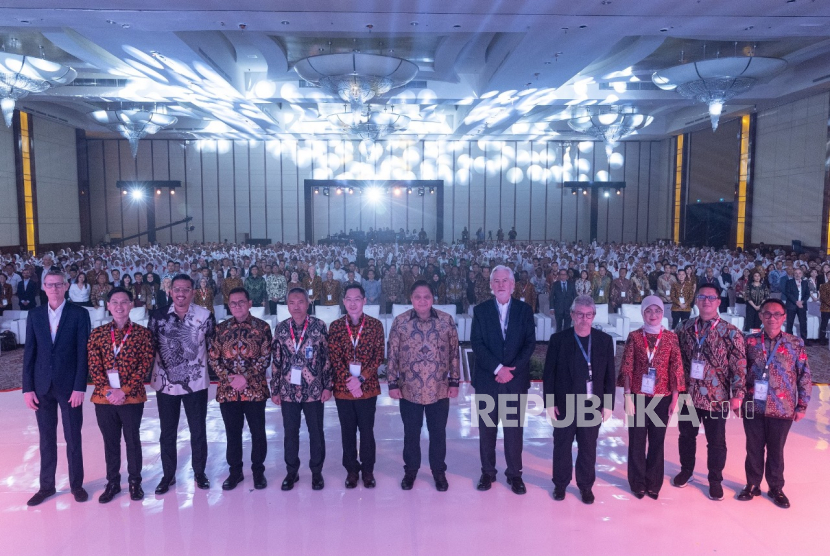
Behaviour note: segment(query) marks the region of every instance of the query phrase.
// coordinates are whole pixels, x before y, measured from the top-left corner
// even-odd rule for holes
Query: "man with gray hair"
[[[490,273],[490,287],[495,297],[494,301],[488,301],[475,306],[472,323],[471,339],[475,360],[472,381],[476,394],[482,473],[477,489],[481,491],[489,490],[496,476],[496,440],[499,420],[503,425],[505,457],[507,466],[505,474],[513,492],[524,495],[526,489],[521,477],[523,433],[522,420],[524,409],[521,403],[530,386],[530,359],[535,348],[535,326],[532,307],[523,301],[511,297],[515,286],[513,272],[507,267],[499,265]],[[483,411],[478,404],[482,401],[486,403]]]
[[[564,500],[566,487],[570,483],[573,471],[572,444],[576,438],[578,448],[576,463],[576,481],[584,504],[594,503],[592,488],[595,478],[596,451],[599,428],[602,422],[610,418],[613,409],[615,386],[615,368],[613,340],[610,335],[591,327],[596,313],[595,304],[591,296],[581,295],[574,300],[571,309],[571,317],[574,323],[573,329],[566,329],[551,335],[545,363],[544,378],[545,405],[552,420],[562,422],[554,424],[553,465],[554,499],[558,501]],[[592,417],[592,412],[598,409],[602,412],[601,420]]]

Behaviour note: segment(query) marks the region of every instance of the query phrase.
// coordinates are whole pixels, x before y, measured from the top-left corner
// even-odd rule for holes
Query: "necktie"
[[[566,290],[566,284],[565,282],[561,282],[562,287],[562,291],[565,292]]]

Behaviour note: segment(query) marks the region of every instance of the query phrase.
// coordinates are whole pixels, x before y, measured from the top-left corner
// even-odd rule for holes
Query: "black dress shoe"
[[[164,494],[168,491],[170,487],[176,484],[175,476],[171,477],[163,477],[158,485],[155,490],[155,495],[160,495]]]
[[[406,473],[403,478],[401,482],[401,488],[407,491],[412,489],[417,475],[413,473]]]
[[[299,479],[299,475],[296,473],[292,474],[288,474],[283,481],[281,486],[281,490],[285,491],[289,491],[293,489],[294,485]]]
[[[244,476],[242,472],[237,474],[232,474],[223,482],[222,486],[222,490],[229,491],[234,489],[240,483],[244,480]]]
[[[688,471],[681,470],[671,481],[673,486],[680,488],[684,488],[688,483],[693,481],[693,474]]]
[[[323,475],[320,473],[312,473],[312,489],[318,491],[323,489],[325,485]]]
[[[41,489],[30,498],[27,502],[27,506],[36,506],[40,504],[47,499],[47,498],[56,494],[56,489],[53,487],[48,489]]]
[[[724,492],[721,483],[710,483],[709,491],[709,495],[710,499],[715,501],[719,501],[723,500]]]
[[[580,490],[581,496],[583,503],[588,504],[593,504],[596,498],[589,487],[588,489]]]
[[[647,491],[647,493],[646,493],[648,497],[654,500],[657,500],[659,496],[659,493],[657,492],[651,491]]]
[[[526,493],[526,487],[523,481],[520,477],[515,477],[509,480],[509,482],[511,485],[511,489],[513,493],[521,495]]]
[[[785,494],[783,493],[782,489],[771,489],[768,493],[769,497],[772,499],[776,506],[783,508],[789,508],[790,504],[789,500]]]
[[[265,473],[254,473],[253,477],[254,485],[254,489],[261,490],[266,488],[268,484],[264,474]]]
[[[136,501],[142,500],[144,497],[144,492],[142,486],[140,482],[129,483],[129,491],[131,500]]]
[[[440,492],[444,492],[448,490],[448,482],[444,473],[434,475],[434,478],[436,490]]]
[[[210,489],[210,482],[208,478],[205,473],[198,473],[194,476],[196,485],[199,489],[206,490]]]
[[[743,490],[738,494],[737,499],[741,501],[747,501],[751,500],[755,497],[760,496],[762,493],[761,489],[758,486],[747,484]]]
[[[106,485],[105,491],[99,496],[98,502],[104,504],[110,502],[115,496],[117,494],[121,492],[121,487],[119,483],[111,482]]]
[[[359,476],[357,472],[348,472],[345,482],[345,489],[353,489],[357,487],[358,479],[359,481]]]
[[[553,492],[553,496],[554,500],[558,501],[562,501],[565,499],[566,493],[566,489],[564,488],[555,487]]]
[[[374,477],[372,472],[365,472],[365,470],[362,474],[363,483],[365,488],[375,488],[376,484],[376,481]]]
[[[641,491],[632,491],[633,495],[638,499],[643,499],[645,496],[645,491],[639,490]]]
[[[73,489],[72,493],[76,502],[86,502],[89,497],[87,491],[82,487],[79,488],[74,490]],[[119,489],[120,492],[120,486]]]
[[[490,489],[494,480],[493,477],[485,473],[486,474],[482,474],[476,488],[480,491],[486,491]]]

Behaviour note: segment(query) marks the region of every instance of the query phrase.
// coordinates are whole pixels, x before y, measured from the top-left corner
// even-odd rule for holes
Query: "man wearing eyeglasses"
[[[744,339],[741,331],[726,321],[719,318],[720,295],[716,287],[710,284],[703,284],[696,290],[695,301],[699,310],[699,316],[682,323],[678,330],[678,336],[684,368],[687,392],[691,399],[692,407],[684,404],[680,412],[678,441],[681,469],[672,482],[674,486],[682,488],[692,480],[695,465],[696,441],[701,421],[704,426],[708,447],[707,463],[708,467],[709,497],[713,500],[723,500],[722,473],[725,466],[727,453],[725,429],[730,410],[738,414],[745,393],[746,363]]]
[[[743,423],[746,436],[746,486],[738,496],[738,500],[747,501],[761,495],[760,484],[765,473],[769,488],[768,495],[778,507],[790,508],[789,498],[783,493],[784,479],[784,446],[793,421],[797,422],[804,418],[812,390],[811,374],[803,341],[781,330],[786,314],[785,304],[777,299],[767,299],[762,303],[760,314],[764,330],[746,337],[747,375],[747,391],[750,399],[745,402]]]
[[[176,481],[177,453],[176,444],[180,414],[183,404],[190,431],[192,455],[192,466],[197,487],[204,490],[209,489],[210,483],[205,473],[207,458],[206,418],[209,384],[207,347],[214,334],[216,322],[213,314],[208,309],[192,304],[194,293],[193,281],[188,274],[177,274],[172,281],[171,289],[173,303],[169,308],[159,309],[152,314],[148,326],[153,336],[155,361],[150,384],[156,391],[160,428],[160,446],[163,476],[155,491],[157,495],[165,494]]]

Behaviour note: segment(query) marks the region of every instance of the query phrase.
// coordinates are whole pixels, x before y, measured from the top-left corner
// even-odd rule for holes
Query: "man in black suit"
[[[42,258],[42,266],[35,266],[35,273],[33,277],[38,284],[41,284],[47,273],[53,268],[54,264],[52,255],[46,253]],[[41,302],[40,305],[46,305],[48,301],[48,297],[45,291],[39,289],[39,294]],[[34,304],[30,307],[34,309]],[[58,270],[58,267],[54,268]]]
[[[575,285],[568,280],[568,274],[566,269],[562,269],[558,271],[557,279],[551,286],[552,306],[554,313],[556,327],[556,331],[559,332],[571,327],[572,323],[570,313],[572,304],[576,296]]]
[[[571,309],[571,316],[574,321],[574,328],[555,333],[551,336],[546,358],[544,376],[545,403],[550,417],[554,421],[553,464],[554,500],[561,501],[565,496],[565,490],[573,474],[572,445],[575,438],[579,447],[576,462],[576,481],[584,503],[591,504],[594,500],[592,489],[595,478],[596,450],[599,430],[602,421],[609,419],[613,410],[615,386],[615,368],[613,340],[610,335],[591,327],[596,313],[594,301],[590,296],[584,295],[576,298]],[[585,398],[586,394],[597,397],[598,406],[581,418],[583,408],[591,407],[590,401]],[[601,409],[601,417],[592,412]]]
[[[787,332],[792,335],[795,318],[798,317],[800,337],[804,340],[806,345],[807,337],[807,302],[810,297],[809,287],[807,279],[803,277],[803,270],[799,267],[794,270],[794,276],[786,282],[784,290],[784,296],[786,301],[787,323]]]
[[[39,283],[31,277],[31,270],[25,267],[22,273],[23,278],[18,284],[17,293],[20,310],[29,311],[35,308],[39,290]]]
[[[490,285],[496,299],[477,305],[474,310],[471,334],[471,341],[475,359],[472,381],[476,394],[482,473],[477,489],[483,491],[489,490],[496,477],[496,440],[499,420],[503,425],[505,457],[507,466],[505,474],[513,492],[517,494],[524,494],[526,489],[521,477],[522,469],[523,419],[527,393],[530,386],[530,359],[535,347],[535,326],[532,308],[526,303],[511,297],[515,286],[514,276],[510,268],[499,265],[490,273]],[[499,409],[503,405],[511,410],[506,414],[500,415]],[[481,410],[481,401],[485,401],[485,410]],[[499,401],[504,397],[504,404]]]
[[[90,317],[86,309],[63,299],[68,286],[63,274],[56,270],[45,274],[43,287],[48,297],[47,304],[33,310],[27,318],[27,340],[25,346],[23,368],[23,392],[26,405],[35,412],[39,431],[41,463],[39,491],[28,501],[28,506],[36,506],[55,493],[55,477],[57,461],[57,423],[59,406],[66,440],[70,487],[76,501],[83,502],[89,498],[83,487],[83,466],[81,429],[83,420],[83,404],[87,383],[87,343],[90,332]]]

